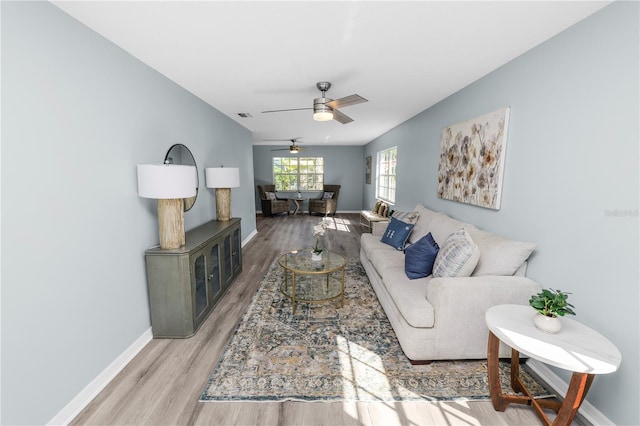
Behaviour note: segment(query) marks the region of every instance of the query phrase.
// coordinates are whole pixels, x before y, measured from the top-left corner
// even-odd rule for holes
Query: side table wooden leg
[[[514,392],[519,392],[524,393],[524,390],[520,384],[519,375],[519,352],[512,348],[511,367],[510,365],[511,371],[511,386]]]
[[[560,409],[552,425],[570,425],[582,402],[586,396],[595,376],[592,374],[574,372],[571,379],[567,393]]]
[[[498,411],[504,411],[509,404],[502,396],[502,391],[500,382],[499,365],[499,340],[490,330],[489,334],[487,354],[488,381],[491,399],[494,409]]]
[[[491,398],[494,409],[498,411],[504,411],[510,403],[531,405],[531,398],[528,396],[505,394],[502,391],[500,380],[499,361],[499,340],[490,330],[489,334],[487,356],[488,381]],[[519,359],[519,353],[515,350],[512,354],[512,360],[515,359],[515,369],[512,364],[511,384],[515,388],[524,389],[519,379],[519,365],[517,360]]]

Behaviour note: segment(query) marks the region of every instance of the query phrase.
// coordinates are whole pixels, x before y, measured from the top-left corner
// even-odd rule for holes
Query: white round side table
[[[617,370],[621,362],[621,355],[617,347],[601,334],[574,320],[565,317],[561,318],[562,328],[558,333],[548,334],[535,327],[533,319],[536,312],[530,306],[518,305],[499,305],[489,308],[485,315],[485,322],[490,331],[488,345],[488,367],[489,385],[492,402],[495,410],[503,412],[510,403],[532,405],[545,425],[570,425],[588,391],[596,374],[608,374]],[[563,402],[534,399],[519,377],[519,353],[553,366],[574,372]],[[524,393],[526,396],[503,394],[500,384],[498,358],[500,340],[512,348],[511,373],[511,385],[514,391]],[[542,408],[550,408],[558,413],[553,423],[548,419]]]

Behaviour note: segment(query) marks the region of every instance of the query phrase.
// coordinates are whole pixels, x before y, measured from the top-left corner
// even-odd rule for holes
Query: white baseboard
[[[139,337],[122,353],[94,379],[70,402],[53,418],[46,425],[68,425],[107,385],[153,338],[152,329],[149,328]],[[253,230],[242,242],[242,248],[253,238],[258,234],[257,230]]]
[[[529,368],[543,381],[547,384],[559,395],[565,396],[568,389],[568,384],[566,383],[556,374],[543,363],[539,361],[529,358],[526,363]],[[584,400],[579,409],[577,414],[580,418],[591,425],[603,426],[606,425],[613,425],[615,424],[586,400]]]
[[[257,230],[255,229],[242,241],[241,246],[243,247],[252,239],[258,234]]]
[[[53,418],[46,425],[68,425],[110,382],[153,338],[152,329],[149,328],[139,337],[121,354],[94,379],[70,402]]]
[[[339,210],[335,212],[338,213],[350,213],[357,214],[361,213],[362,210],[353,210],[355,211],[349,210]],[[256,210],[256,214],[258,215],[262,215],[263,214],[262,210]],[[304,213],[309,213],[307,212],[301,212]]]

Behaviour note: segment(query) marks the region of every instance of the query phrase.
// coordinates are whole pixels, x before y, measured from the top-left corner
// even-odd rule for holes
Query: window
[[[377,153],[376,184],[376,198],[395,204],[396,185],[397,146]]]
[[[323,184],[324,162],[323,157],[273,157],[273,178],[277,191],[288,191],[309,190],[314,191],[323,189]]]

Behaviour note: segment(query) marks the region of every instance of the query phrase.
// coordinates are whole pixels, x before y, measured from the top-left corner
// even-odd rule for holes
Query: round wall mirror
[[[199,179],[195,160],[190,150],[184,144],[175,144],[170,147],[165,157],[164,162],[166,164],[173,164],[195,166],[196,168],[196,179],[195,183],[196,187],[196,195],[184,199],[184,211],[190,210],[195,203],[197,197],[199,186]]]

